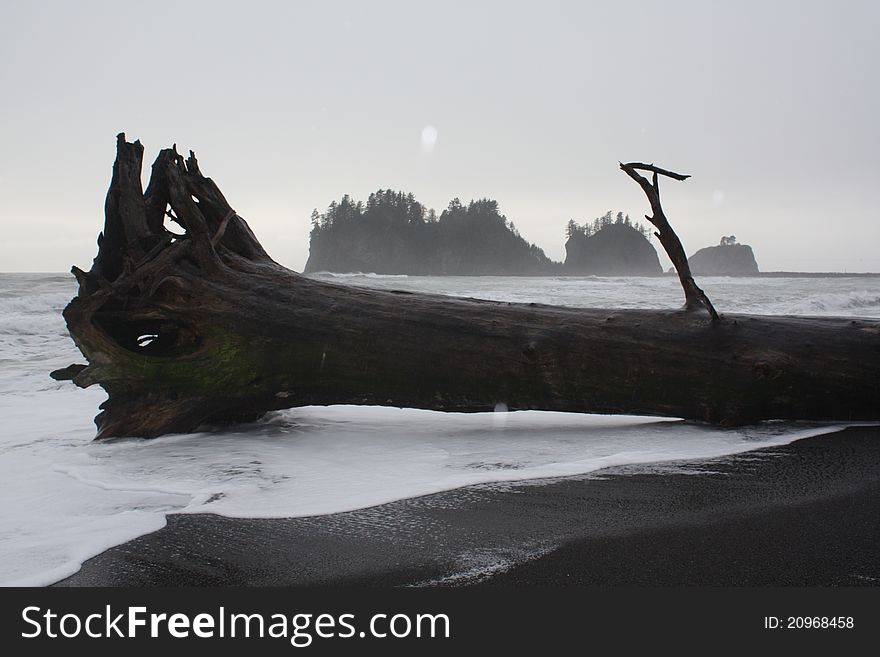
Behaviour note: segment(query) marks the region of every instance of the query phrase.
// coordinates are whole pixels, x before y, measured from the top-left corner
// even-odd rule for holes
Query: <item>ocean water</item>
[[[167,436],[153,440],[126,439],[95,443],[93,418],[105,396],[100,388],[81,389],[49,378],[49,371],[82,360],[67,332],[60,312],[76,291],[72,276],[57,274],[0,274],[0,470],[4,493],[0,498],[0,585],[46,585],[73,574],[85,560],[114,545],[163,527],[167,513],[215,513],[235,517],[286,517],[333,513],[472,484],[578,475],[608,467],[721,457],[826,432],[838,426],[773,422],[747,428],[720,429],[670,419],[535,412],[451,414],[409,409],[343,406],[298,408],[272,414],[259,422],[219,431]],[[316,277],[361,285],[511,301],[597,307],[653,308],[678,307],[681,293],[675,278],[600,278],[404,277],[320,274]],[[880,278],[700,278],[700,282],[721,312],[880,317]]]

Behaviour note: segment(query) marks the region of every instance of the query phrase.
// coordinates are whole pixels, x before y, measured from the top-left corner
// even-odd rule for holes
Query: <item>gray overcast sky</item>
[[[564,229],[567,219],[589,220],[613,208],[641,218],[648,206],[638,186],[617,169],[618,160],[644,160],[694,176],[662,187],[667,214],[690,253],[731,233],[754,247],[761,269],[880,271],[880,218],[876,196],[880,174],[880,37],[880,1],[646,2],[241,2],[3,2],[0,6],[0,89],[2,93],[0,180],[0,271],[60,271],[92,262],[118,131],[145,143],[146,172],[159,149],[174,143],[197,152],[204,172],[215,180],[276,261],[301,271],[308,253],[309,213],[346,193],[362,199],[378,188],[404,189],[439,212],[451,198],[495,197],[522,234],[556,259],[564,257]],[[421,142],[426,125],[438,131],[433,150]]]

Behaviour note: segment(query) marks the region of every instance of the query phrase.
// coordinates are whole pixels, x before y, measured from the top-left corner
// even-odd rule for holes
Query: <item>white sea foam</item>
[[[222,432],[167,436],[152,441],[124,440],[94,443],[92,418],[105,396],[99,388],[84,390],[48,379],[48,371],[82,360],[67,334],[59,312],[75,290],[67,277],[0,275],[0,466],[5,494],[0,497],[0,584],[48,584],[75,572],[83,561],[109,547],[162,527],[167,512],[212,513],[240,517],[286,517],[338,512],[477,483],[575,475],[614,466],[710,458],[788,442],[832,429],[824,426],[772,423],[741,430],[711,428],[668,420],[536,412],[451,414],[405,409],[342,406],[301,408],[277,413],[260,422]],[[637,306],[638,298],[676,306],[679,301],[674,279],[535,279],[411,278],[391,280],[372,278],[373,285],[498,298],[579,305],[605,305],[606,298]],[[880,298],[880,282],[830,279],[785,285],[774,280],[711,279],[704,283],[718,305],[729,311],[762,308],[767,312],[809,303],[812,298]],[[872,305],[847,307],[854,316]]]
[[[328,272],[315,272],[314,277],[348,280],[349,279],[405,279],[410,277],[405,274],[380,274],[369,272],[356,272],[346,273]]]
[[[875,316],[880,314],[880,295],[876,291],[860,290],[862,291],[821,293],[793,303],[788,307],[788,313],[800,315],[808,314],[815,315],[837,315],[842,314],[871,315]]]

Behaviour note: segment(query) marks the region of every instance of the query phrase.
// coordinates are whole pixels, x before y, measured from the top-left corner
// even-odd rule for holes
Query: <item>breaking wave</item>
[[[842,293],[826,293],[800,300],[792,304],[786,311],[792,314],[815,315],[849,315],[853,314],[871,316],[880,315],[880,294],[865,290]]]
[[[349,279],[406,279],[410,277],[405,274],[380,274],[369,272],[363,272],[341,273],[323,271],[321,272],[315,272],[309,275],[318,278]]]

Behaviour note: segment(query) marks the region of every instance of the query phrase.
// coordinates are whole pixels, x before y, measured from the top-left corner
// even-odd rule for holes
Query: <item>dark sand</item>
[[[539,585],[877,586],[880,582],[880,427],[857,427],[779,447],[714,460],[602,471],[586,477],[470,487],[332,516],[270,520],[232,519],[209,515],[172,515],[166,528],[111,549],[87,562],[80,572],[58,584],[64,586],[272,585],[276,586]]]

